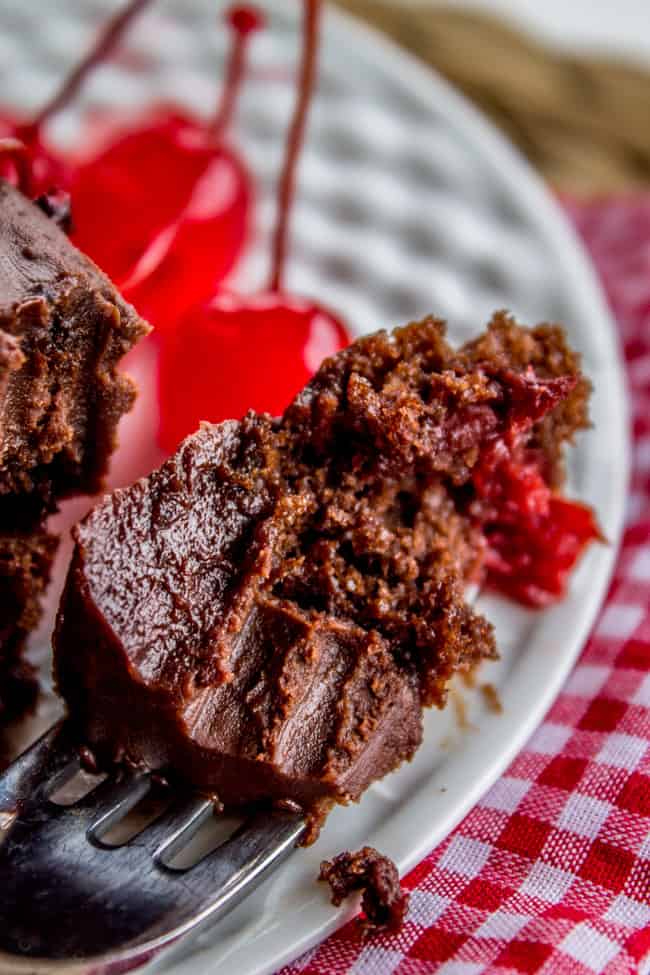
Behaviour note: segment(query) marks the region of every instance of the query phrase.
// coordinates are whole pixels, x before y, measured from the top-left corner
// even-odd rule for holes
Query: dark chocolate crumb
[[[357,921],[362,938],[366,939],[380,933],[396,933],[402,926],[408,907],[409,895],[400,885],[398,870],[392,860],[382,855],[372,847],[365,847],[355,853],[343,852],[330,861],[322,861],[318,879],[328,883],[332,892],[331,902],[338,907],[351,892],[363,890],[362,905],[363,915]]]

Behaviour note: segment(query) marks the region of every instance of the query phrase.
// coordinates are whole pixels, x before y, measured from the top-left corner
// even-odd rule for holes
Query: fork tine
[[[102,838],[114,824],[128,814],[149,791],[151,786],[149,776],[145,773],[126,771],[119,781],[110,778],[101,784],[76,804],[74,812],[81,811],[87,816],[94,817],[87,829],[88,840],[102,847]]]
[[[147,975],[168,971],[171,964],[181,962],[196,946],[196,935],[200,941],[202,933],[207,932],[265,880],[268,874],[288,857],[306,828],[304,820],[299,814],[286,811],[276,810],[261,813],[245,822],[229,839],[183,875],[184,882],[188,890],[210,890],[215,891],[196,912],[191,928],[177,929],[174,941],[154,956],[145,967]],[[193,930],[194,938],[183,938],[181,934]]]
[[[275,810],[261,813],[248,820],[226,841],[197,864],[181,875],[185,892],[204,892],[191,920],[177,927],[174,933],[174,942],[156,955],[155,959],[147,965],[146,971],[152,975],[162,969],[167,971],[170,963],[181,960],[191,949],[191,944],[181,936],[192,931],[197,935],[212,927],[258,887],[271,871],[282,863],[290,854],[307,827],[301,814]],[[160,871],[172,877],[179,876],[172,870],[159,863]],[[156,928],[148,931],[150,938],[159,934]]]
[[[245,822],[232,836],[194,865],[180,872],[165,864],[212,813],[212,801],[202,798],[178,803],[136,838],[112,850],[101,844],[101,835],[145,794],[151,785],[147,773],[133,772],[109,778],[69,808],[44,801],[50,780],[78,755],[73,737],[64,726],[52,729],[0,779],[0,811],[12,813],[2,827],[6,836],[0,846],[0,970],[5,971],[7,962],[42,960],[46,970],[57,959],[74,959],[83,975],[108,975],[117,959],[119,964],[144,959],[149,953],[217,921],[259,885],[269,872],[285,860],[306,828],[302,815],[282,810],[262,812]]]
[[[214,815],[214,804],[212,800],[199,797],[185,798],[179,800],[131,840],[133,844],[144,845],[152,851],[152,856],[157,863],[173,857],[178,850],[190,840],[204,823]]]
[[[279,859],[283,859],[299,840],[306,828],[303,814],[279,810],[267,810],[250,817],[224,842],[188,871],[193,882],[210,881],[213,885],[220,884],[221,888],[213,910],[220,912],[225,904],[231,906],[240,899],[237,895],[240,890],[246,893],[259,882],[259,878]]]
[[[25,800],[40,799],[51,784],[54,777],[59,774],[78,757],[78,747],[65,722],[59,722],[46,732],[0,775],[0,808],[12,809]]]

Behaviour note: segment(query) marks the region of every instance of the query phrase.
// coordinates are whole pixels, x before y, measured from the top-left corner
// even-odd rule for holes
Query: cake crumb
[[[395,933],[401,929],[408,907],[409,895],[400,885],[398,870],[392,860],[382,855],[372,847],[364,847],[355,853],[343,852],[330,861],[322,861],[318,879],[329,884],[332,896],[331,901],[337,907],[351,893],[358,890],[363,891],[361,907],[364,914],[356,920],[363,940],[381,933]]]
[[[460,688],[452,683],[449,689],[449,699],[454,711],[455,718],[458,729],[463,732],[475,730],[474,726],[469,718],[467,702]]]
[[[490,683],[483,683],[480,687],[483,696],[487,707],[492,713],[499,714],[503,713],[503,707],[496,688]]]
[[[476,684],[477,676],[477,671],[475,667],[464,671],[460,671],[460,677],[464,686],[471,690],[475,688]]]

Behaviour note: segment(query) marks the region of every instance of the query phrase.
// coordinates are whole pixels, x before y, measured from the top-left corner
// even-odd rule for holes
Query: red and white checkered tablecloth
[[[594,975],[633,975],[650,973],[650,196],[581,203],[565,201],[566,209],[586,242],[599,271],[621,330],[629,375],[634,443],[634,465],[625,535],[619,561],[605,607],[578,664],[540,727],[507,771],[449,837],[403,879],[411,894],[410,911],[401,933],[362,944],[352,922],[282,971],[281,975],[480,975]]]

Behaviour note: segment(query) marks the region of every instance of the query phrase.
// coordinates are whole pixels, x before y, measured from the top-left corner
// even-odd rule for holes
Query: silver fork
[[[191,868],[177,869],[170,863],[214,812],[214,802],[194,795],[177,799],[166,812],[121,847],[102,847],[102,837],[142,799],[152,785],[148,774],[125,770],[105,780],[71,806],[57,805],[48,797],[79,768],[78,746],[65,722],[51,728],[0,776],[0,972],[105,975],[129,970],[177,939],[218,920],[246,896],[289,855],[306,827],[302,815],[279,809],[255,814],[219,847]]]

